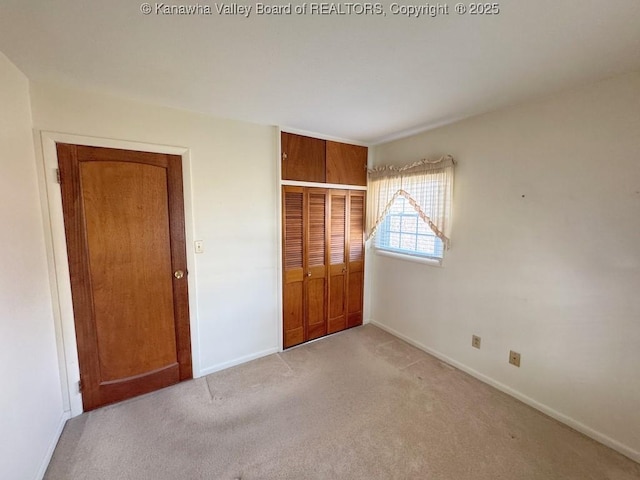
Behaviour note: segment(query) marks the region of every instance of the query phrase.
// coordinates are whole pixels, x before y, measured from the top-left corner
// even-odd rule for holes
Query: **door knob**
[[[307,275],[307,277],[311,277],[312,273],[311,275],[311,272],[308,272]]]
[[[184,272],[181,270],[176,270],[174,273],[174,277],[177,279],[182,279],[184,276]]]

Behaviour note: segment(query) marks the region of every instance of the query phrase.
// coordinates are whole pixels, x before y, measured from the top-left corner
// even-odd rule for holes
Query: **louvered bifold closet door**
[[[365,192],[361,191],[350,191],[348,197],[348,223],[349,227],[348,238],[347,281],[347,327],[352,327],[362,324],[363,316],[363,296],[364,274],[364,224],[365,202]]]
[[[304,314],[304,263],[303,259],[304,255],[303,245],[304,231],[304,193],[302,187],[292,187],[284,186],[283,191],[283,277],[283,323],[284,337],[283,342],[285,348],[301,343],[305,341]]]
[[[305,252],[305,299],[306,341],[318,338],[327,334],[326,296],[327,282],[327,245],[328,241],[327,222],[327,193],[326,189],[306,188],[306,241],[304,246]]]
[[[346,260],[347,232],[347,191],[341,190],[331,190],[328,197],[329,220],[329,267],[328,290],[328,323],[327,327],[328,333],[333,333],[347,328],[346,303],[346,280],[347,264]]]

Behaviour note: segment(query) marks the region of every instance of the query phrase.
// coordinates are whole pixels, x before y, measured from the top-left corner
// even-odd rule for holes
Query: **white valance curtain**
[[[384,166],[369,170],[369,175],[366,225],[368,238],[374,236],[379,225],[383,221],[397,197],[401,196],[405,197],[419,215],[442,241],[447,250],[450,245],[451,217],[455,160],[449,155],[436,160],[422,160],[413,164],[402,167]]]

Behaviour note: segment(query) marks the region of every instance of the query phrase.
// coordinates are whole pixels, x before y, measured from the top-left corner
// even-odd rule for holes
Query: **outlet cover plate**
[[[481,337],[480,337],[476,335],[472,335],[472,344],[471,342],[472,347],[479,349],[481,348]]]
[[[520,363],[521,357],[520,353],[514,351],[510,351],[509,359],[509,363],[517,367],[520,367]]]

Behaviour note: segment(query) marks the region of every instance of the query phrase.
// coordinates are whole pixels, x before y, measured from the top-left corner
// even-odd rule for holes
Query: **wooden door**
[[[350,191],[348,198],[348,221],[349,229],[348,242],[347,275],[347,328],[363,324],[363,299],[364,277],[364,226],[365,204],[365,192],[361,191]]]
[[[284,335],[283,346],[287,348],[312,339],[318,338],[327,334],[327,258],[328,253],[327,206],[327,193],[326,189],[283,186],[283,331]]]
[[[57,144],[61,181],[64,218],[80,369],[83,403],[85,411],[161,388],[192,377],[181,161],[179,156],[103,148]]]
[[[360,146],[330,141],[326,141],[326,182],[336,184],[367,186],[367,159],[368,151],[367,147]]]
[[[348,192],[340,190],[331,190],[328,197],[329,220],[329,256],[328,301],[328,318],[327,333],[333,333],[345,329],[347,325],[346,304],[347,285],[346,281],[347,263],[346,259],[347,249],[347,202]]]
[[[282,132],[281,135],[281,142],[282,164],[281,172],[283,180],[291,180],[325,183],[326,175],[325,150],[325,140]]]
[[[283,188],[282,214],[283,222],[283,343],[285,349],[305,341],[304,303],[304,252],[303,248],[305,224],[304,218],[305,204],[305,198],[302,187],[284,187]]]
[[[327,191],[319,188],[306,188],[306,213],[307,223],[305,231],[306,239],[304,247],[305,253],[305,313],[306,335],[305,340],[311,340],[327,334],[326,298],[327,276]]]

